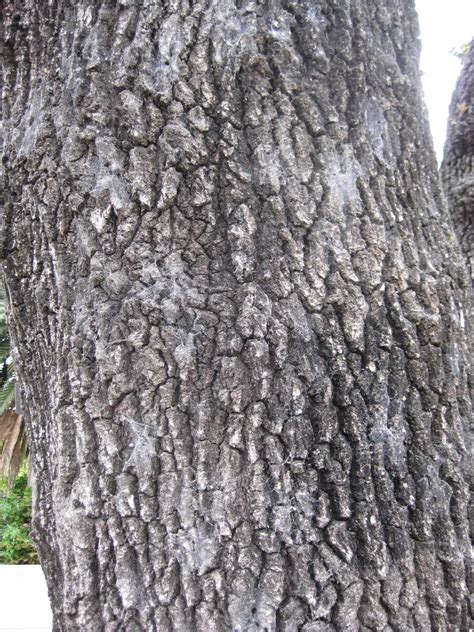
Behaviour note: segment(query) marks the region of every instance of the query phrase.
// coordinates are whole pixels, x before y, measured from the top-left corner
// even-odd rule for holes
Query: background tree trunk
[[[473,162],[474,150],[474,39],[473,39],[463,64],[462,72],[458,80],[451,104],[448,124],[447,137],[441,169],[443,184],[451,213],[462,249],[468,260],[471,276],[474,277],[474,168]]]
[[[443,187],[448,201],[449,209],[461,247],[466,259],[471,278],[471,286],[474,282],[474,128],[474,38],[469,47],[451,102],[447,134],[441,171]],[[466,308],[469,314],[470,348],[473,349],[474,312],[472,302]]]
[[[36,477],[35,530],[58,631],[113,630],[205,631],[468,630],[467,572],[469,548],[467,510],[468,357],[462,307],[468,287],[467,275],[442,201],[420,88],[417,22],[412,0],[366,1],[223,0],[9,1],[5,7],[4,96],[6,198],[2,241],[5,281]]]

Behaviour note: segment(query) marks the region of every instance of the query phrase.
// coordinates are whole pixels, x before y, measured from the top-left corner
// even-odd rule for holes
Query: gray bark
[[[154,0],[11,2],[5,4],[4,123],[5,202],[3,216],[2,257],[18,371],[22,384],[36,480],[35,531],[58,631],[388,631],[457,631],[469,628],[467,477],[469,403],[467,346],[463,312],[469,281],[441,194],[420,88],[417,21],[412,0],[268,0]]]
[[[452,98],[450,109],[447,134],[441,171],[443,186],[462,249],[468,260],[471,277],[474,276],[474,167],[473,159],[474,155],[474,38],[470,45],[469,50],[463,63],[463,67]]]
[[[474,283],[474,38],[468,50],[451,102],[443,161],[441,167],[442,182],[455,228],[471,277],[471,283]],[[469,320],[471,349],[473,340],[474,315],[471,302],[467,307],[470,315]]]

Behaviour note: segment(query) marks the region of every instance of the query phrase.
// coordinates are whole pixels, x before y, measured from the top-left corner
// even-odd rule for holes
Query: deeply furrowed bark
[[[469,284],[440,192],[420,89],[416,18],[411,0],[310,0],[31,1],[8,1],[5,11],[4,94],[6,200],[3,214],[2,256],[17,366],[22,383],[36,482],[35,531],[58,631],[236,631],[467,630],[469,544],[467,515],[468,357],[463,311]]]
[[[441,171],[443,187],[448,201],[448,206],[461,247],[466,260],[471,279],[471,287],[474,281],[474,38],[471,43],[459,78],[451,102],[447,134]],[[469,338],[471,350],[474,342],[473,332],[474,324],[473,301],[466,307],[469,314],[468,322],[470,334]]]
[[[447,137],[441,171],[443,186],[455,227],[463,252],[467,258],[472,279],[474,275],[474,155],[474,38],[471,43],[451,102]]]

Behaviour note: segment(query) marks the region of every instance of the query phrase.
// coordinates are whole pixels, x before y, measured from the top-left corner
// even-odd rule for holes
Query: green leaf
[[[13,487],[9,493],[7,479],[0,479],[0,564],[38,564],[37,554],[30,537],[31,507],[31,490],[27,485],[26,461],[22,467]]]

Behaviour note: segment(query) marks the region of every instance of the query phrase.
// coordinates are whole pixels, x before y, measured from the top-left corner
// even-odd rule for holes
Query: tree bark
[[[474,227],[474,168],[473,164],[474,148],[474,38],[463,63],[463,67],[454,92],[450,108],[447,134],[441,171],[444,189],[462,249],[468,260],[471,277],[474,277]]]
[[[441,167],[441,173],[443,186],[448,202],[449,209],[461,247],[463,253],[466,259],[471,278],[471,284],[474,283],[474,106],[474,38],[468,50],[451,102],[443,161]],[[474,315],[471,302],[467,307],[469,313],[470,347],[474,342],[473,334],[474,322]]]
[[[417,20],[412,0],[268,0],[142,0],[10,1],[5,6],[4,119],[5,206],[3,215],[2,254],[10,323],[36,475],[35,534],[48,584],[56,631],[383,631],[457,631],[469,628],[467,481],[469,403],[467,346],[463,310],[470,283],[441,195],[420,87]]]

